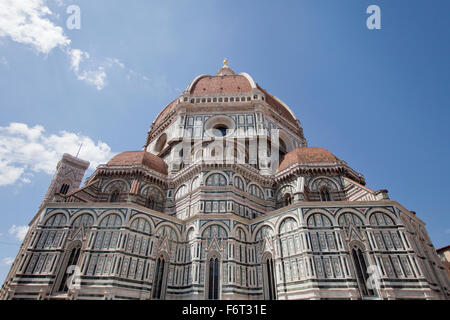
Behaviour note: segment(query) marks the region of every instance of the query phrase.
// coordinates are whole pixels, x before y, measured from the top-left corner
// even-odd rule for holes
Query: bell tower
[[[51,202],[56,194],[62,194],[64,195],[70,192],[79,188],[84,175],[90,164],[89,162],[72,156],[69,154],[65,153],[62,158],[57,165],[56,170],[41,206],[45,203]]]

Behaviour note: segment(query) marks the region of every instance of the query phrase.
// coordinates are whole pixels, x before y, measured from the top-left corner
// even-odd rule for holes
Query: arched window
[[[298,226],[297,222],[294,218],[290,217],[286,218],[285,218],[280,225],[280,227],[279,231],[280,235],[296,230]]]
[[[308,217],[307,222],[308,227],[317,227],[321,228],[324,227],[328,227],[332,226],[331,220],[325,215],[320,213],[315,213]]]
[[[110,196],[109,202],[119,202],[120,195],[119,191],[116,190],[112,192]]]
[[[164,198],[163,194],[157,187],[150,185],[151,186],[147,186],[142,189],[140,194],[145,198],[145,206],[150,209],[162,212],[164,207]]]
[[[52,216],[47,220],[44,225],[48,227],[63,227],[66,223],[67,219],[64,215],[60,213]]]
[[[61,185],[60,192],[58,193],[63,194],[66,195],[69,189],[69,185],[65,183]]]
[[[219,245],[221,245],[223,241],[227,239],[228,237],[227,231],[221,226],[219,225],[209,225],[202,233],[202,238],[207,240],[207,245],[209,245],[211,241],[214,237],[216,237]]]
[[[188,190],[186,185],[182,185],[177,191],[175,195],[175,200],[177,200],[181,198],[185,195],[186,195]]]
[[[237,231],[236,236],[237,234],[237,239],[244,242],[247,240],[246,237],[246,235],[243,229],[242,228],[238,228]]]
[[[352,247],[352,257],[354,265],[357,278],[358,285],[360,289],[362,296],[374,296],[374,292],[373,290],[368,288],[366,282],[369,277],[367,273],[367,267],[362,250],[357,246]]]
[[[312,191],[320,192],[323,188],[325,188],[330,191],[337,191],[339,190],[339,186],[337,182],[330,178],[326,177],[318,177],[310,182],[309,185],[309,189]]]
[[[213,300],[217,300],[219,297],[219,283],[220,275],[219,260],[216,256],[215,258],[210,258],[208,264],[209,264],[208,268],[209,272],[208,277],[209,281],[208,282],[208,299]]]
[[[110,182],[103,188],[103,192],[109,194],[107,193],[111,194],[114,191],[116,191],[120,193],[126,193],[130,191],[130,187],[126,181],[118,179],[117,179]]]
[[[234,179],[234,184],[236,188],[240,190],[244,190],[244,183],[242,179],[240,177],[236,176]]]
[[[376,212],[371,215],[369,220],[371,225],[376,226],[391,226],[395,225],[395,224],[392,218],[385,213],[380,212]]]
[[[192,181],[191,187],[191,191],[195,190],[196,189],[200,186],[200,179],[199,177],[195,177]]]
[[[261,189],[261,188],[254,184],[252,184],[249,188],[249,193],[259,198],[264,200],[264,193]]]
[[[60,273],[63,273],[62,278],[58,287],[58,292],[63,293],[69,292],[68,291],[69,287],[68,283],[69,271],[70,273],[69,267],[72,266],[76,266],[80,256],[81,248],[81,243],[77,243],[77,245],[73,247],[68,255],[68,257],[66,261],[61,266]],[[71,271],[75,272],[74,270]]]
[[[153,284],[153,289],[152,298],[155,299],[164,299],[163,289],[164,281],[166,270],[166,265],[164,257],[160,257],[157,261],[155,272],[155,278]]]
[[[325,188],[321,188],[320,193],[320,200],[323,201],[331,201],[331,198],[330,193],[328,189],[324,187]]]
[[[150,235],[151,231],[151,227],[149,222],[146,219],[142,218],[135,218],[131,224],[130,229],[134,231],[136,231],[143,234]]]
[[[263,262],[264,284],[264,299],[267,300],[272,300],[276,299],[275,282],[275,280],[273,268],[273,262],[272,258],[269,254],[264,260]]]
[[[162,225],[164,226],[159,227],[156,232],[157,237],[161,240],[165,237],[166,237],[166,235],[169,240],[170,241],[178,241],[178,237],[176,233],[172,227],[167,225]]]
[[[221,174],[217,173],[213,174],[211,174],[206,180],[206,186],[225,186],[227,182],[225,176]]]
[[[102,220],[100,224],[101,227],[106,228],[117,228],[121,226],[122,222],[122,220],[120,216],[116,214],[111,214],[102,219]]]

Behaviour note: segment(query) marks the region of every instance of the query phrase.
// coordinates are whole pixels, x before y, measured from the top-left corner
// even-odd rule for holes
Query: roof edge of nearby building
[[[450,249],[450,245],[446,245],[446,246],[436,249],[437,252],[442,251],[449,249]]]

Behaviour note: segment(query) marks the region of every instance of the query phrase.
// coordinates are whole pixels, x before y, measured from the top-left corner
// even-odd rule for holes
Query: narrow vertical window
[[[60,190],[59,194],[60,193],[61,194],[65,194],[63,195],[67,194],[67,193],[69,189],[69,185],[67,184],[62,184]]]
[[[214,262],[214,290],[213,299],[217,300],[219,296],[219,262],[217,258],[216,258]]]
[[[266,286],[267,286],[264,291],[264,299],[267,300],[272,300],[276,299],[275,286],[274,274],[273,269],[273,262],[272,258],[268,258],[265,260],[264,273],[265,281],[264,281]]]
[[[367,268],[363,254],[360,248],[353,248],[352,251],[352,256],[354,263],[356,271],[357,279],[361,292],[363,296],[371,296],[375,295],[373,290],[368,288],[366,284],[367,278],[368,280]]]
[[[66,263],[62,266],[62,268],[60,272],[63,272],[63,276],[59,286],[58,291],[64,293],[68,292],[68,287],[67,282],[69,275],[67,272],[68,267],[72,265],[76,265],[78,261],[80,254],[81,248],[80,246],[76,246],[71,250],[69,258]]]
[[[292,197],[290,193],[287,193],[284,197],[284,206],[288,206],[292,204]]]
[[[110,202],[118,202],[119,200],[119,192],[117,191],[113,191],[111,194],[110,198]]]
[[[152,297],[154,299],[162,299],[163,279],[164,278],[165,260],[164,258],[158,258],[155,272],[155,276],[153,292]]]
[[[321,201],[331,201],[330,193],[329,193],[328,189],[324,188],[322,189],[321,189],[320,193],[320,197]]]
[[[211,258],[209,261],[209,275],[208,280],[209,278],[208,285],[208,299],[213,300],[217,300],[219,297],[219,278],[220,280],[219,273],[220,273],[219,266],[219,262],[218,258]]]
[[[146,207],[150,209],[155,209],[155,200],[154,202],[153,197],[152,199],[151,197],[147,199],[146,202]]]

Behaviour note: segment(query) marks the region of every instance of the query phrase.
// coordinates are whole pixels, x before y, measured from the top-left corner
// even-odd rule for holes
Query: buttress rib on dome
[[[289,167],[294,164],[299,163],[311,163],[328,162],[332,162],[341,161],[337,157],[324,148],[316,147],[301,147],[293,150],[286,154],[279,167],[277,171],[281,171]]]
[[[167,175],[168,171],[167,169],[167,165],[163,159],[155,155],[145,151],[126,151],[128,152],[123,152],[113,157],[107,164],[109,166],[124,166],[140,164],[145,166],[153,170],[162,174]]]

